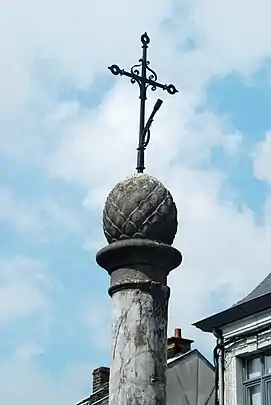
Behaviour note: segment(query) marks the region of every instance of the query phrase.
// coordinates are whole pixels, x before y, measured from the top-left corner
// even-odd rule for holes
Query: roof
[[[190,357],[195,356],[199,357],[212,371],[215,371],[215,368],[213,364],[209,362],[210,361],[197,350],[198,349],[194,349],[184,354],[180,354],[177,356],[167,361],[167,366],[168,368],[172,367],[177,363],[181,361],[183,361]]]
[[[214,329],[223,327],[228,324],[254,314],[265,310],[271,307],[271,272],[255,289],[244,298],[229,308],[195,323],[193,325],[205,332],[213,332]]]
[[[271,293],[271,272],[256,288],[241,300],[237,302],[234,306],[241,304],[250,300],[252,300],[261,296]]]
[[[94,392],[88,397],[77,403],[77,405],[104,405],[104,401],[107,401],[109,395],[109,383],[105,383],[102,388]]]

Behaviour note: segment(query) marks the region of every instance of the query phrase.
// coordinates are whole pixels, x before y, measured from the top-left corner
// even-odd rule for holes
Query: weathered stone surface
[[[162,243],[155,242],[147,239],[126,239],[128,240],[117,241],[106,246],[97,253],[96,258],[98,265],[107,270],[111,276],[111,285],[117,274],[122,273],[122,281],[127,281],[131,279],[131,272],[133,273],[133,277],[149,280],[158,281],[166,283],[166,277],[170,271],[174,269],[180,265],[182,261],[182,254],[175,248]]]
[[[177,210],[171,194],[164,186],[161,182],[145,173],[138,173],[117,184],[110,193],[106,201],[103,214],[103,229],[108,242],[111,243],[120,240],[135,238],[143,238],[172,245],[177,229]]]
[[[113,295],[113,316],[112,351],[109,394],[110,400],[110,405],[166,405],[166,349],[167,325],[168,287],[164,287],[160,283],[156,283],[155,287],[152,294],[146,293],[138,289],[119,291]]]
[[[178,250],[168,245],[144,239],[131,239],[112,243],[99,251],[96,258],[98,264],[108,271],[111,277],[109,293],[112,297],[113,304],[111,366],[110,371],[109,396],[109,405],[166,405],[166,389],[167,329],[167,315],[169,295],[169,289],[167,285],[167,274],[181,263],[182,255]]]

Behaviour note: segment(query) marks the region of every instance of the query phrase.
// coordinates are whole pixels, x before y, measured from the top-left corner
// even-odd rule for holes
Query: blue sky
[[[174,244],[183,252],[184,264],[170,275],[171,298],[169,316],[169,334],[177,327],[181,327],[185,336],[195,340],[195,346],[210,358],[213,340],[190,325],[194,322],[231,305],[256,286],[270,272],[271,214],[271,150],[270,119],[271,37],[269,27],[270,3],[266,0],[251,3],[229,1],[218,4],[213,0],[144,0],[144,15],[140,0],[135,11],[123,0],[112,2],[104,0],[94,5],[87,1],[4,1],[0,12],[1,42],[5,57],[0,65],[0,327],[1,334],[0,351],[0,400],[28,405],[41,404],[75,403],[91,392],[91,374],[94,367],[109,364],[110,330],[110,299],[107,294],[108,275],[95,264],[96,251],[106,243],[101,228],[101,216],[105,198],[115,183],[135,171],[139,108],[138,89],[123,77],[113,77],[106,67],[116,63],[128,70],[140,57],[140,35],[147,30],[152,39],[148,56],[161,81],[174,83],[180,92],[173,97],[159,91],[149,94],[147,108],[149,112],[158,97],[165,101],[152,127],[151,140],[146,154],[147,172],[163,181],[175,198],[179,214],[179,230]],[[246,9],[246,19],[237,19]]]

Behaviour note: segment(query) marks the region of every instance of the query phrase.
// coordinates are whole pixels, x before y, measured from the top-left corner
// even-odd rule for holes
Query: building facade
[[[271,273],[249,294],[243,299],[228,309],[198,322],[194,325],[203,331],[215,334],[218,338],[218,344],[216,348],[217,358],[217,384],[219,405],[271,405]]]

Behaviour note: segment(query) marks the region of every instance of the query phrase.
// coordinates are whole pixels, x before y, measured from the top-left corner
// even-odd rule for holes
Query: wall
[[[225,405],[243,405],[242,369],[242,358],[252,355],[259,351],[271,348],[271,329],[264,332],[259,333],[259,328],[270,325],[271,327],[271,309],[250,317],[244,318],[239,321],[229,325],[223,328],[224,340],[240,336],[239,340],[236,341],[225,346],[225,370],[224,374],[225,384]],[[241,338],[241,334],[250,332],[254,332],[251,337]]]

